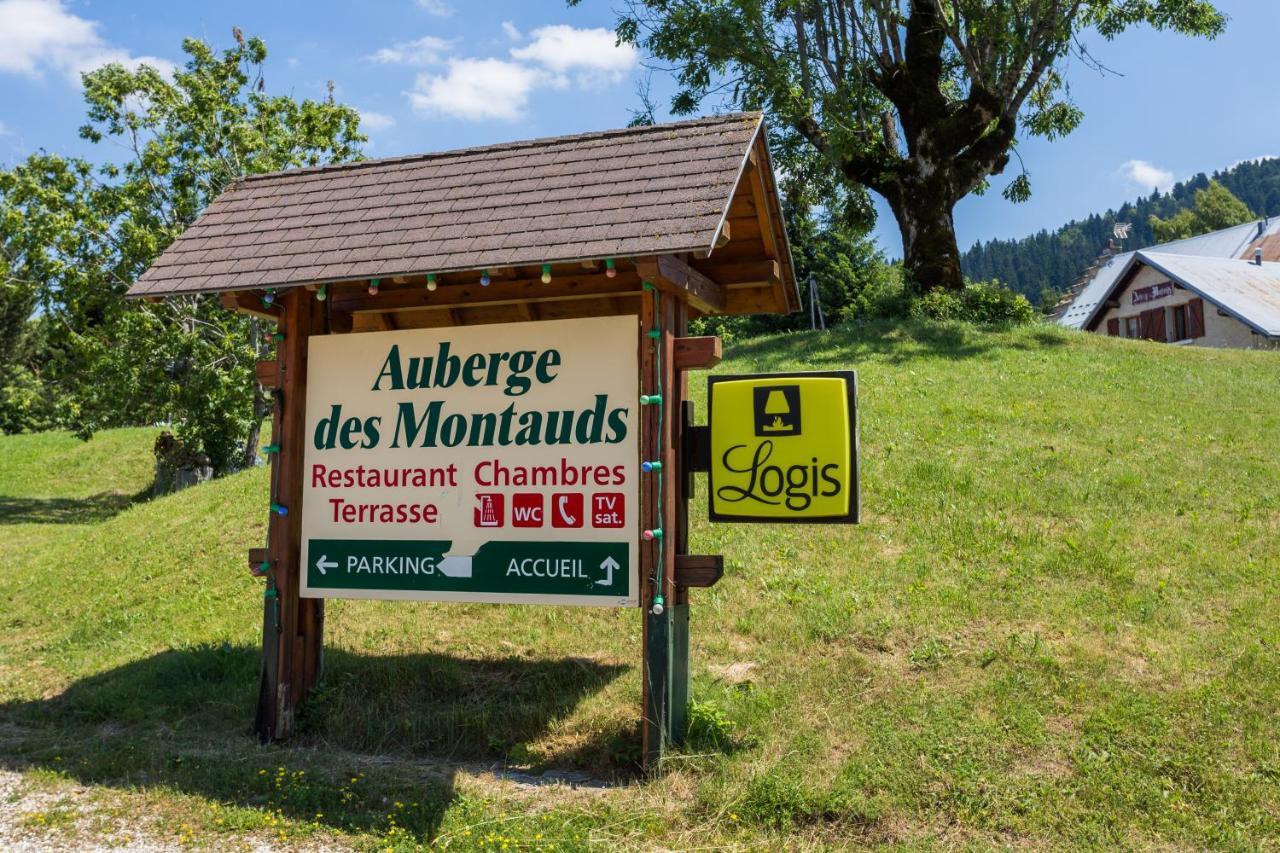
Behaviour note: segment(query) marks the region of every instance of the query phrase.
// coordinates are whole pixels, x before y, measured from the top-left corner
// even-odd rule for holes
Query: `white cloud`
[[[392,128],[396,125],[396,121],[394,117],[390,115],[370,110],[359,109],[361,128],[372,132],[378,132]]]
[[[397,43],[387,48],[380,49],[365,59],[384,64],[397,64],[417,66],[425,66],[439,64],[452,50],[452,41],[429,35],[412,41]]]
[[[443,0],[417,0],[417,5],[429,14],[438,17],[450,17],[453,13],[453,9]]]
[[[1149,191],[1154,189],[1164,192],[1172,188],[1175,182],[1175,177],[1173,172],[1160,168],[1147,161],[1135,159],[1123,164],[1118,171],[1119,176],[1143,191]]]
[[[447,61],[445,73],[419,74],[411,91],[405,93],[416,113],[474,120],[516,120],[524,115],[531,94],[539,88],[597,87],[618,82],[637,65],[638,54],[632,45],[617,45],[614,33],[604,29],[578,29],[564,24],[535,28],[527,45],[509,50],[510,58],[465,58],[448,56],[454,44],[431,36],[381,50],[369,58],[377,62],[424,65]],[[513,41],[525,38],[511,21],[501,23],[504,34]]]
[[[497,119],[514,120],[523,115],[530,93],[539,81],[540,72],[524,65],[497,59],[454,59],[449,61],[447,73],[442,75],[419,74],[412,92],[406,93],[413,108],[420,113],[442,115],[471,120]]]
[[[573,71],[581,84],[598,85],[617,82],[636,65],[638,57],[635,47],[629,44],[618,44],[615,33],[602,28],[581,29],[561,24],[541,27],[532,31],[532,40],[526,47],[511,49],[511,57],[536,63],[561,76]]]
[[[61,0],[0,0],[0,29],[5,47],[0,52],[0,72],[16,73],[39,79],[47,69],[60,73],[77,85],[80,81],[80,74],[113,62],[135,69],[142,64],[150,65],[170,77],[177,66],[167,60],[156,57],[131,55],[127,50],[109,44],[98,33],[99,23],[74,15],[63,7]]]

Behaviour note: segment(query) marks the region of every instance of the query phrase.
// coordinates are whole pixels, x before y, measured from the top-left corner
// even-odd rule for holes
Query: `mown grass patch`
[[[258,748],[247,733],[257,684],[261,586],[244,571],[244,549],[261,544],[266,518],[266,472],[249,471],[186,492],[61,521],[49,513],[0,520],[6,563],[0,571],[0,763],[39,786],[48,772],[107,797],[112,815],[176,843],[217,845],[246,838],[277,843],[470,849],[727,846],[952,845],[1257,847],[1280,842],[1280,597],[1280,476],[1274,451],[1280,413],[1270,402],[1280,361],[1275,354],[1170,348],[1044,329],[992,333],[959,326],[925,325],[781,336],[734,347],[720,372],[856,367],[861,389],[864,523],[857,528],[708,525],[699,494],[692,550],[727,555],[724,581],[693,596],[694,726],[688,747],[654,780],[635,777],[640,629],[638,612],[338,601],[328,603],[326,676],[289,746]],[[68,435],[0,438],[0,495],[11,501],[139,493],[149,481],[151,431],[129,429],[78,444]],[[695,406],[704,411],[704,386],[694,381]]]

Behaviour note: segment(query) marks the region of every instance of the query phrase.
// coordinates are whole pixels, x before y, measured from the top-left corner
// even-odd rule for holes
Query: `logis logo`
[[[840,465],[836,463],[819,464],[817,457],[811,457],[809,464],[798,464],[785,467],[768,464],[774,450],[774,441],[766,440],[759,443],[752,452],[745,444],[733,445],[722,455],[722,465],[726,471],[747,475],[746,486],[722,485],[716,489],[717,498],[726,503],[751,501],[774,506],[784,502],[789,510],[802,511],[809,507],[815,497],[833,497],[839,494],[842,488],[841,480],[832,472],[839,472]]]

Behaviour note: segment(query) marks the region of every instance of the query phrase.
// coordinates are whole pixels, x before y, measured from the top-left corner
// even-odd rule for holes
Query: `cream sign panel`
[[[309,344],[302,522],[302,596],[618,606],[638,604],[638,429],[637,346],[634,316],[312,337]]]

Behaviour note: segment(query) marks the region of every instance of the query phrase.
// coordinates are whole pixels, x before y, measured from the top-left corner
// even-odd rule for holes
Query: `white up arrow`
[[[621,569],[620,565],[611,556],[601,563],[600,568],[605,570],[606,574],[605,578],[594,582],[598,585],[611,585],[613,581],[613,574],[616,569]]]
[[[322,575],[327,573],[327,569],[336,568],[339,564],[335,561],[330,561],[327,559],[327,555],[321,555],[316,564],[316,567]]]

